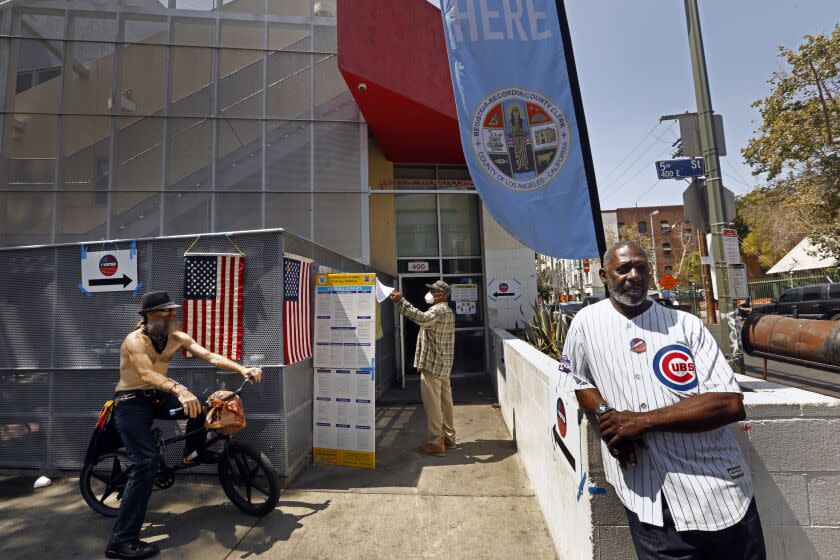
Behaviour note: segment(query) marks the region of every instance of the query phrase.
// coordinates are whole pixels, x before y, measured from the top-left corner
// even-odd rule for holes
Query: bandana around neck
[[[158,354],[162,354],[167,345],[168,341],[168,335],[159,336],[155,336],[149,333],[144,325],[143,332],[151,341],[155,349]]]

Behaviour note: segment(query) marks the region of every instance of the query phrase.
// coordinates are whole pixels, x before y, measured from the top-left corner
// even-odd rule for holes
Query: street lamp
[[[658,290],[659,287],[658,278],[657,260],[656,253],[655,232],[654,227],[653,216],[658,214],[661,212],[657,209],[650,213],[651,234],[651,238],[653,263],[653,271],[654,283]]]

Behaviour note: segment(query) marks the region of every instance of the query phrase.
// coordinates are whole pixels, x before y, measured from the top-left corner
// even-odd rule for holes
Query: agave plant
[[[525,326],[520,335],[522,339],[544,353],[555,359],[560,360],[565,339],[572,319],[572,315],[552,311],[549,305],[533,303],[531,307],[533,312],[533,319],[525,322]]]

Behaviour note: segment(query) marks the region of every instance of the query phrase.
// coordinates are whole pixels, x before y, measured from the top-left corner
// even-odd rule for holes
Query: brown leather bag
[[[215,392],[209,397],[208,402],[210,409],[206,416],[205,428],[215,430],[224,435],[232,435],[243,429],[247,424],[245,417],[243,404],[239,396],[234,397],[228,400],[222,400],[233,394],[231,391],[220,390]]]

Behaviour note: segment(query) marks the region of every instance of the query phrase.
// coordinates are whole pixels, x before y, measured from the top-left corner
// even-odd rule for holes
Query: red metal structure
[[[338,65],[377,142],[390,161],[402,163],[464,164],[441,15],[439,10],[424,0],[339,0],[337,8]]]

